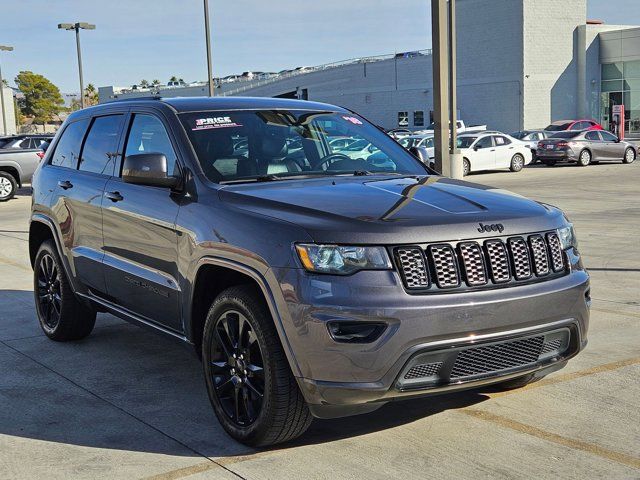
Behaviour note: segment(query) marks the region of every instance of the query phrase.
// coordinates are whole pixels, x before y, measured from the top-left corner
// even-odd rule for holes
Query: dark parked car
[[[602,126],[594,120],[586,119],[580,120],[562,120],[556,121],[545,127],[544,131],[556,132],[568,130],[574,131],[593,130],[603,130]]]
[[[630,142],[622,141],[610,132],[602,130],[592,130],[577,132],[571,131],[559,132],[547,139],[538,142],[537,156],[546,165],[553,166],[558,162],[566,161],[575,163],[580,166],[586,166],[595,161],[621,161],[625,163],[632,163],[636,158],[638,151],[636,146]]]
[[[305,431],[314,417],[331,418],[370,412],[392,400],[496,384],[506,389],[524,385],[560,368],[586,345],[590,302],[589,276],[584,268],[571,224],[559,209],[485,186],[439,177],[371,123],[349,110],[321,103],[269,98],[214,97],[131,100],[101,104],[72,113],[51,145],[34,178],[29,243],[37,315],[44,333],[55,341],[79,340],[92,332],[98,311],[106,311],[193,346],[201,357],[208,394],[220,423],[233,438],[251,445],[267,445],[292,439]],[[375,159],[352,158],[330,149],[326,132],[337,128],[358,141],[370,142],[378,151]],[[287,146],[299,142],[302,147],[291,153]],[[247,149],[233,149],[244,138]]]

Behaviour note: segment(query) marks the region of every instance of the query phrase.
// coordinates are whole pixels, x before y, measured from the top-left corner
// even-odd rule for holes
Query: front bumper
[[[405,292],[398,274],[392,271],[361,272],[347,277],[312,275],[297,269],[281,269],[273,272],[280,283],[288,315],[282,317],[288,343],[300,373],[298,382],[314,416],[328,418],[372,411],[391,399],[439,393],[499,382],[534,372],[542,375],[561,367],[586,345],[590,302],[589,276],[582,267],[578,257],[573,257],[570,273],[565,276],[537,283],[490,290],[432,295],[411,295]],[[566,348],[554,355],[512,367],[464,378],[450,378],[445,375],[425,381],[407,382],[403,380],[408,370],[418,362],[425,364],[443,362],[450,370],[458,352],[473,347],[521,339],[560,330],[568,332]],[[381,321],[389,325],[381,337],[369,344],[336,343],[329,334],[326,322],[335,321]]]

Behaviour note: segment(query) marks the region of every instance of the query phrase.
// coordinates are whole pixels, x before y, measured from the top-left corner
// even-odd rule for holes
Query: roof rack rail
[[[123,101],[127,101],[148,100],[162,100],[163,97],[160,95],[151,95],[147,96],[133,97],[119,98],[117,97],[113,98],[113,97],[102,103],[107,103]]]

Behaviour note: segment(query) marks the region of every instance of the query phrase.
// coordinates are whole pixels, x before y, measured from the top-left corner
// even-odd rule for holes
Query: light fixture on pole
[[[212,66],[211,51],[210,36],[209,15],[209,11],[208,0],[204,0],[204,9],[205,31],[206,48],[207,58],[208,84],[209,95],[210,97],[214,96],[214,87],[212,73]]]
[[[74,24],[70,23],[66,23],[58,24],[58,29],[69,30],[74,30],[76,34],[76,43],[77,49],[78,63],[80,86],[80,91],[81,107],[84,108],[85,106],[84,91],[83,76],[82,63],[80,41],[80,35],[79,33],[81,29],[93,30],[97,27],[93,24],[91,24],[84,22],[77,22]]]
[[[7,136],[6,116],[4,96],[4,86],[2,74],[0,66],[0,99],[2,116],[3,124],[3,134]],[[13,51],[13,47],[9,46],[0,45],[0,51]]]

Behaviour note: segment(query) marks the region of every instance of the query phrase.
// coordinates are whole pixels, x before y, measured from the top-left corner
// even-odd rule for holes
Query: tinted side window
[[[493,146],[491,136],[487,136],[478,140],[476,144],[477,147],[484,148],[488,148]]]
[[[594,141],[598,141],[601,139],[600,138],[597,131],[587,131],[589,132],[585,133],[585,139]]]
[[[494,138],[496,146],[501,146],[510,144],[511,142],[509,139],[503,136],[494,136]]]
[[[50,164],[74,169],[77,168],[83,138],[85,134],[89,121],[87,118],[70,124],[65,128],[52,156]]]
[[[177,158],[168,134],[162,122],[156,116],[145,114],[135,114],[127,139],[125,153],[125,157],[130,155],[142,153],[160,153],[164,154],[167,160],[167,169],[168,175],[174,175]]]
[[[615,135],[609,132],[605,131],[600,131],[599,133],[601,134],[604,141],[617,141],[618,139]]]
[[[82,151],[79,169],[83,171],[98,173],[111,176],[113,174],[115,162],[117,158],[117,151],[122,115],[109,115],[95,118],[88,134]]]

